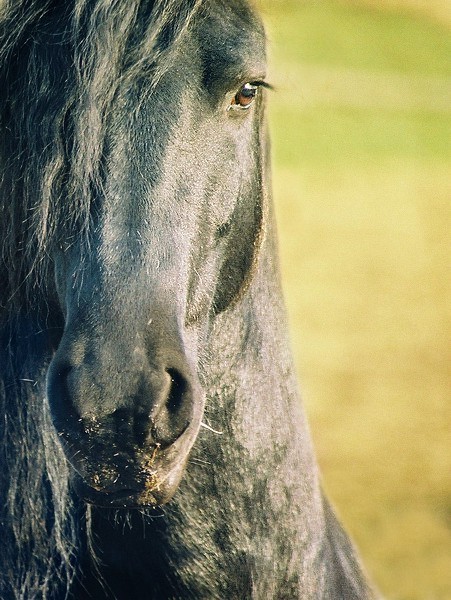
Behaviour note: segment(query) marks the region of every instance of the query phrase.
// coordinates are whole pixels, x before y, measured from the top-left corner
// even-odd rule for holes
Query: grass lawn
[[[393,1],[261,0],[272,50],[270,80],[278,89],[270,96],[274,165],[274,189],[280,233],[282,272],[292,331],[292,342],[325,486],[342,519],[361,549],[365,564],[385,596],[394,600],[449,600],[451,596],[451,360],[450,349],[451,317],[451,46],[449,11],[440,12],[440,1],[428,3]]]

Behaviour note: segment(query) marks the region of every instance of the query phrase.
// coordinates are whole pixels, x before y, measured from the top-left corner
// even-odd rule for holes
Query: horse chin
[[[161,448],[157,444],[146,453],[141,453],[133,459],[122,456],[114,465],[110,460],[92,460],[88,468],[86,462],[75,464],[75,460],[70,460],[73,474],[72,481],[73,490],[84,502],[101,507],[131,508],[146,507],[156,507],[164,505],[172,499],[183,475],[191,448],[196,436],[190,427],[177,441],[167,448]]]
[[[98,507],[113,508],[159,507],[170,501],[176,492],[185,468],[185,461],[166,470],[162,468],[156,469],[151,472],[140,472],[134,479],[129,476],[123,478],[119,476],[117,482],[113,485],[101,488],[92,483],[92,478],[88,481],[78,473],[73,474],[72,487],[81,500],[87,503]]]
[[[88,504],[101,508],[121,508],[130,509],[146,507],[155,508],[163,505],[169,502],[177,490],[178,484],[171,486],[164,483],[155,488],[145,489],[124,489],[114,492],[102,491],[98,491],[91,487],[82,480],[77,478],[74,482],[74,489],[81,500]]]

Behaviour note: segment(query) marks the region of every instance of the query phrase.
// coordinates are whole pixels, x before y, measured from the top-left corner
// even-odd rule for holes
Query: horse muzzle
[[[64,336],[49,368],[47,383],[47,393],[53,421],[67,458],[73,469],[73,486],[77,494],[89,503],[111,507],[156,506],[168,502],[175,492],[183,474],[189,453],[199,431],[204,405],[204,395],[193,369],[179,349],[160,350],[151,354],[143,349],[128,351],[129,360],[123,360],[124,352],[119,353],[96,344],[97,350],[93,350],[94,345],[79,337]],[[110,356],[122,356],[122,365],[113,362]]]
[[[69,459],[73,467],[72,485],[77,495],[87,503],[102,507],[133,508],[145,506],[154,507],[166,504],[174,495],[182,478],[191,445],[191,438],[186,433],[168,448],[161,448],[158,444],[132,459],[128,456],[117,456],[102,462],[94,459],[87,461],[81,466],[78,458]]]

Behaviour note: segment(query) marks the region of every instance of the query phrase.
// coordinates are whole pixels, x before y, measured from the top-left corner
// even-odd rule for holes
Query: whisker
[[[203,464],[211,466],[212,464],[212,463],[198,458],[192,457],[191,460],[191,462],[196,463]]]
[[[207,424],[201,421],[200,426],[203,427],[208,430],[216,434],[221,435],[225,432],[216,430]]]

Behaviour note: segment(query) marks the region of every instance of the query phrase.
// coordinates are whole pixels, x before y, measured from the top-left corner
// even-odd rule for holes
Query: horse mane
[[[169,67],[179,40],[204,0],[74,0],[70,3],[51,0],[4,0],[0,10],[0,83],[2,91],[0,102],[0,128],[3,142],[0,151],[0,165],[3,175],[0,181],[1,240],[0,255],[0,276],[5,284],[0,292],[0,310],[14,298],[21,305],[31,289],[35,292],[46,278],[40,276],[50,262],[46,259],[55,245],[69,246],[74,230],[79,236],[89,231],[93,198],[101,195],[107,148],[106,133],[110,124],[113,106],[126,101],[127,90],[139,81],[141,98],[147,97]]]
[[[115,102],[124,101],[128,89],[139,82],[143,95],[150,93],[171,63],[172,54],[203,0],[75,0],[68,2],[53,0],[3,0],[0,9],[0,261],[0,507],[1,550],[0,598],[57,598],[62,590],[68,592],[89,537],[89,510],[71,498],[67,464],[52,424],[45,394],[45,374],[52,350],[44,332],[40,332],[30,307],[39,309],[44,304],[46,272],[51,266],[50,254],[55,245],[70,245],[74,232],[88,240],[92,201],[102,190],[106,135]]]

